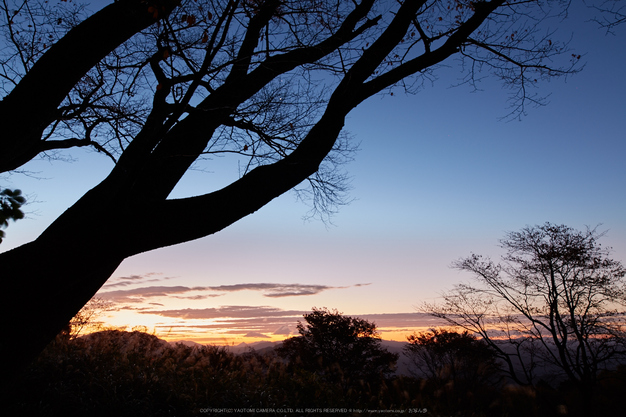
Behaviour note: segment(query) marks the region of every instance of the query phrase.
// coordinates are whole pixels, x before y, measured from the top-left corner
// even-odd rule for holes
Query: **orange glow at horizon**
[[[250,344],[260,342],[279,342],[291,337],[298,336],[294,322],[293,331],[289,334],[250,335],[251,331],[246,331],[239,328],[219,327],[220,320],[202,320],[204,327],[213,327],[209,329],[201,329],[189,323],[182,323],[178,319],[171,323],[163,323],[163,317],[159,317],[155,320],[145,320],[139,324],[132,324],[124,323],[124,319],[137,319],[130,314],[111,315],[101,322],[102,328],[91,331],[84,331],[81,336],[97,331],[103,330],[144,331],[166,341],[174,343],[179,342],[192,342],[200,344],[234,346],[243,343]],[[379,336],[382,340],[391,341],[405,342],[410,334],[428,331],[432,326],[406,327],[388,327],[377,327]]]

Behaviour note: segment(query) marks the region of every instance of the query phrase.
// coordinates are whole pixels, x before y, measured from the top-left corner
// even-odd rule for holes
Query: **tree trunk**
[[[42,349],[53,339],[70,320],[93,296],[120,264],[124,258],[114,252],[115,241],[109,237],[103,237],[95,230],[91,239],[85,239],[87,232],[94,229],[93,225],[80,219],[65,218],[62,222],[68,232],[66,236],[49,239],[43,238],[9,251],[0,255],[0,262],[2,269],[5,298],[1,308],[5,323],[0,339],[0,373],[5,381],[11,381],[14,376],[39,354]],[[83,237],[72,238],[72,231],[81,230]]]

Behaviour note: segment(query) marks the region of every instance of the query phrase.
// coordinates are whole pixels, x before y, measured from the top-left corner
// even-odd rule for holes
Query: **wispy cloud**
[[[224,295],[222,294],[205,294],[201,295],[183,296],[172,296],[172,298],[190,300],[201,300],[214,297],[219,297]]]
[[[282,326],[272,333],[274,334],[277,335],[289,335],[292,333],[289,327],[287,326]]]
[[[259,338],[270,338],[270,336],[268,336],[262,333],[256,332],[247,332],[244,337]]]
[[[446,326],[447,324],[444,320],[433,317],[426,313],[421,313],[416,312],[412,313],[399,313],[377,314],[369,314],[359,315],[360,318],[367,320],[376,324],[377,328],[382,332],[391,331],[397,332],[404,331],[411,333],[417,328],[424,328]]]
[[[120,310],[131,310],[143,315],[161,316],[164,321],[154,327],[163,329],[169,335],[184,335],[195,340],[195,336],[209,337],[211,335],[229,338],[233,336],[255,338],[273,338],[279,336],[289,336],[297,334],[296,326],[310,310],[285,310],[268,305],[255,306],[245,305],[224,305],[211,308],[192,308],[193,304],[186,308],[180,309],[168,308],[167,298],[191,300],[201,300],[241,291],[254,291],[271,299],[281,297],[313,295],[325,291],[370,285],[366,283],[359,283],[347,286],[333,286],[314,284],[247,283],[226,285],[192,287],[188,286],[140,285],[146,282],[161,279],[152,277],[153,273],[142,276],[133,275],[126,277],[119,277],[119,282],[113,284],[128,282],[136,284],[129,288],[110,288],[98,293],[99,297],[115,302]],[[357,316],[375,323],[381,332],[412,331],[410,329],[439,326],[443,324],[424,313],[402,313],[400,314],[369,314]]]
[[[146,301],[146,298],[157,297],[165,297],[177,294],[193,291],[201,291],[206,290],[206,287],[167,286],[150,286],[126,290],[118,290],[99,292],[98,296],[104,299],[119,303],[140,303]]]
[[[293,296],[312,295],[317,294],[323,291],[331,289],[343,289],[349,287],[338,287],[322,285],[292,284],[260,283],[247,283],[245,284],[241,284],[214,286],[208,288],[218,291],[230,292],[248,290],[261,291],[264,296],[273,298]]]
[[[155,275],[161,275],[161,273],[157,273],[151,272],[153,273],[147,273],[143,275],[136,275],[136,274],[128,276],[124,276],[116,277],[117,279],[122,280],[127,280],[131,281],[142,280],[148,277]]]
[[[143,284],[149,282],[157,282],[173,278],[174,277],[161,277],[155,278],[153,277],[163,275],[159,272],[150,272],[140,275],[135,274],[127,276],[120,276],[111,278],[102,288],[104,289],[122,287],[139,284]]]
[[[244,318],[249,319],[251,318],[256,319],[272,317],[288,317],[301,316],[309,311],[283,310],[278,308],[267,306],[223,306],[216,308],[194,309],[189,308],[176,310],[155,310],[142,312],[142,314],[154,314],[166,317],[188,319],[212,319],[235,318],[240,319]]]
[[[138,312],[143,311],[149,311],[152,309],[149,307],[136,307],[125,305],[126,306],[117,307],[116,306],[115,311],[123,311],[121,310],[136,311]]]
[[[157,326],[185,334],[211,334],[234,335],[246,337],[262,337],[257,334],[288,336],[297,334],[296,327],[298,321],[303,321],[303,315],[311,311],[282,310],[274,307],[266,306],[222,306],[217,308],[168,310],[147,310],[138,312],[142,314],[155,314],[166,318],[181,319],[179,323]],[[394,332],[401,332],[411,333],[417,329],[428,327],[436,327],[446,324],[423,313],[396,313],[388,314],[352,315],[375,323],[381,333]],[[257,336],[247,336],[255,332]]]
[[[260,337],[267,338],[270,334],[288,336],[294,334],[290,329],[295,329],[298,320],[302,320],[302,315],[310,311],[284,310],[268,306],[223,306],[216,308],[168,310],[161,310],[141,311],[140,314],[154,314],[168,318],[181,319],[179,323],[155,326],[182,334],[211,334],[218,333],[224,335],[234,335],[246,337]]]
[[[98,293],[99,297],[120,303],[140,303],[151,297],[170,297],[183,299],[196,300],[222,296],[226,293],[248,290],[261,292],[263,296],[270,298],[297,296],[314,295],[327,290],[348,288],[351,286],[336,286],[301,284],[253,283],[199,287],[175,286],[147,286],[130,289],[123,289],[106,291],[107,289],[134,284],[136,280],[140,281],[147,276],[134,276],[122,277],[118,279],[127,280],[110,284],[103,287],[103,291]],[[160,277],[141,282],[161,281]],[[370,285],[368,284],[357,284],[353,286]],[[196,294],[185,294],[192,292]]]
[[[126,281],[124,282],[118,282],[109,284],[105,284],[102,288],[108,288],[125,287],[133,284],[132,282],[128,282]]]

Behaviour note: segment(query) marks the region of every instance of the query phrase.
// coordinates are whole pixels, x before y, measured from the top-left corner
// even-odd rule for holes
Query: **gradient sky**
[[[625,26],[610,36],[589,21],[585,9],[572,9],[571,18],[558,26],[563,38],[574,32],[571,48],[587,63],[582,74],[541,84],[541,94],[550,95],[547,107],[531,108],[521,121],[499,121],[507,112],[507,93],[494,78],[485,79],[478,93],[465,86],[451,88],[460,75],[454,66],[438,71],[439,79],[414,97],[397,90],[394,95],[376,96],[350,114],[346,128],[361,146],[354,161],[346,167],[351,179],[350,203],[332,218],[333,225],[303,220],[308,208],[289,193],[216,235],[126,259],[98,295],[115,303],[116,309],[104,319],[111,325],[144,325],[161,337],[216,343],[233,343],[280,339],[295,332],[297,320],[314,306],[335,308],[344,313],[376,321],[385,339],[403,340],[411,331],[438,324],[416,311],[416,307],[471,277],[450,268],[451,262],[472,252],[498,257],[498,241],[505,233],[548,221],[581,229],[602,224],[598,230],[609,230],[602,243],[614,248],[613,258],[626,262],[626,78]],[[0,250],[5,251],[35,238],[49,223],[106,175],[113,165],[103,155],[76,149],[68,154],[74,162],[39,160],[25,166],[31,176],[17,174],[1,177],[3,186],[22,189],[29,197],[28,218],[11,224]],[[237,176],[237,166],[217,161],[206,172],[190,171],[175,191],[173,197],[203,193]]]

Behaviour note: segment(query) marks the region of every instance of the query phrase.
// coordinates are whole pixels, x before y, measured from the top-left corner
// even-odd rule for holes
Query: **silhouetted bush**
[[[362,319],[345,316],[335,310],[313,308],[313,312],[303,315],[307,325],[299,322],[297,328],[301,336],[290,338],[284,341],[281,347],[277,348],[277,352],[281,357],[286,358],[291,366],[315,373],[326,381],[338,383],[347,388],[355,384],[371,384],[378,383],[382,377],[387,376],[393,373],[399,355],[390,352],[383,348],[375,324]]]
[[[496,357],[493,351],[489,346],[466,331],[460,333],[443,329],[431,329],[427,332],[415,333],[407,337],[408,343],[404,349],[405,354],[410,360],[415,375],[426,379],[426,387],[438,398],[437,402],[446,405],[441,411],[447,413],[460,409],[467,411],[478,410],[497,407],[499,390],[502,379]]]

